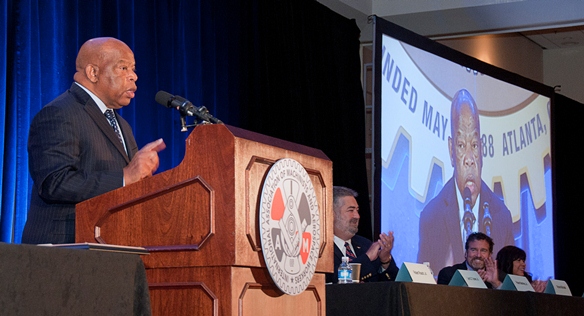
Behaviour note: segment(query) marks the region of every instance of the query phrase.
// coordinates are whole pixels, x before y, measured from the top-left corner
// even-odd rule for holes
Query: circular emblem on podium
[[[318,258],[320,243],[320,225],[318,204],[314,188],[308,174],[302,165],[294,159],[284,158],[276,162],[270,169],[263,184],[261,195],[259,218],[262,251],[270,276],[279,289],[286,294],[295,295],[302,293],[307,287],[313,276]]]

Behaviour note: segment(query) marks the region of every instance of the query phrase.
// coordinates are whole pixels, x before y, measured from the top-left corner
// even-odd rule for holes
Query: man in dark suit
[[[419,236],[418,262],[429,262],[431,267],[438,269],[462,261],[464,253],[463,243],[471,231],[480,231],[485,233],[495,240],[499,246],[497,250],[506,245],[515,244],[512,232],[512,221],[510,212],[501,199],[495,195],[481,178],[481,174],[483,159],[479,115],[475,101],[467,90],[462,89],[454,96],[451,107],[451,136],[448,141],[451,163],[454,168],[454,175],[444,186],[439,194],[426,205],[420,215]]]
[[[34,183],[29,212],[22,239],[22,243],[70,243],[75,241],[75,204],[150,176],[155,172],[159,165],[158,152],[166,147],[162,139],[148,144],[139,150],[129,124],[113,111],[129,104],[135,93],[137,77],[133,52],[125,43],[113,38],[95,38],[84,43],[80,49],[76,61],[76,72],[70,89],[45,106],[34,118],[31,124],[28,144],[29,170]],[[109,119],[105,115],[107,110],[111,111]]]
[[[359,207],[355,198],[357,194],[354,190],[344,187],[334,186],[333,191],[334,231],[334,273],[326,274],[326,282],[337,283],[338,279],[337,271],[343,256],[348,256],[351,263],[361,263],[360,278],[361,282],[394,280],[399,270],[391,255],[394,239],[392,231],[388,234],[382,233],[379,240],[374,242],[356,234],[358,230],[359,218]]]
[[[484,233],[478,232],[470,234],[465,244],[465,261],[461,263],[441,269],[438,276],[437,284],[449,284],[457,270],[473,270],[477,272],[485,283],[488,288],[499,288],[502,284],[498,277],[497,262],[492,259],[493,247],[494,244],[492,239]]]

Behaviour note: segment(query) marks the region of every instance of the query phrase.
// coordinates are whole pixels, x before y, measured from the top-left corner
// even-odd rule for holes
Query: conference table
[[[135,254],[88,250],[0,243],[0,315],[151,315],[150,298],[144,265],[139,255]]]
[[[327,316],[401,315],[511,315],[515,316],[524,315],[584,315],[584,298],[575,296],[563,296],[551,294],[502,290],[482,289],[454,286],[425,284],[406,282],[371,282],[373,283],[335,284],[326,285],[326,306]]]

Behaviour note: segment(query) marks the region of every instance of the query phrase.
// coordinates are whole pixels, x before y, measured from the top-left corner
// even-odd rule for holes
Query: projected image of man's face
[[[454,170],[454,174],[458,188],[462,193],[467,186],[470,189],[473,207],[480,192],[481,182],[482,156],[479,118],[477,109],[472,99],[463,98],[461,101],[454,99],[452,113],[452,137],[449,141],[451,160]]]

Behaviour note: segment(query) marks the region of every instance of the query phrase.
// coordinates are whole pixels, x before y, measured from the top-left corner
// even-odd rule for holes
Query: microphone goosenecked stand
[[[181,132],[185,132],[188,131],[188,128],[195,127],[199,125],[216,124],[222,124],[224,123],[220,120],[213,117],[213,118],[215,122],[211,122],[206,120],[200,119],[200,116],[195,114],[193,115],[189,115],[185,113],[179,109],[180,114],[181,126]],[[193,124],[188,124],[187,126],[186,119],[187,116],[190,116],[195,117],[194,122]],[[201,112],[208,113],[208,110],[203,106],[201,107],[200,107],[198,112]],[[199,118],[199,120],[196,119]]]
[[[187,132],[188,130],[188,128],[193,128],[199,125],[201,125],[214,124],[205,120],[197,121],[196,118],[193,124],[188,124],[186,123],[186,119],[187,115],[182,114],[180,115],[181,127],[181,132]],[[216,123],[218,124],[222,124],[222,122],[220,123]]]

